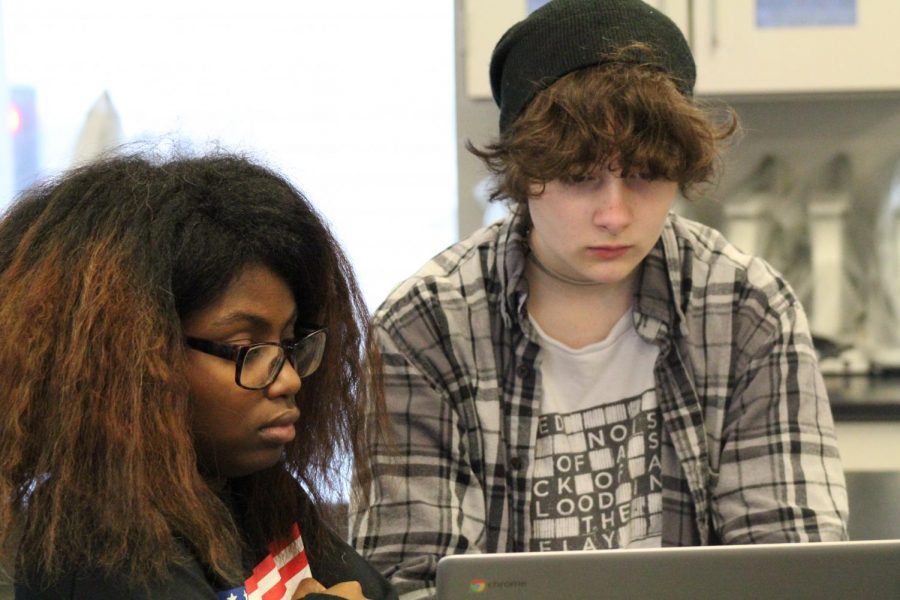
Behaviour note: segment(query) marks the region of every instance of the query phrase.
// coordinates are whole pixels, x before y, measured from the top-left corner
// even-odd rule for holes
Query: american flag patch
[[[299,528],[296,523],[291,527],[290,539],[269,544],[269,554],[253,569],[252,574],[244,583],[244,587],[224,591],[217,594],[219,600],[290,600],[301,580],[312,576]]]

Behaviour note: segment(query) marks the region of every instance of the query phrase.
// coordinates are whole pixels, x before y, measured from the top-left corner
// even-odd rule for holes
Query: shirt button
[[[528,365],[524,364],[521,364],[516,367],[516,373],[519,377],[523,378],[528,377],[531,373],[532,369]]]
[[[517,470],[521,469],[523,465],[523,460],[518,456],[513,456],[510,460],[510,465],[512,469]]]

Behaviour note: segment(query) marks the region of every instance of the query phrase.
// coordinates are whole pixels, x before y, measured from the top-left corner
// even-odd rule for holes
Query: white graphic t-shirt
[[[640,338],[634,327],[630,309],[617,323],[605,340],[579,349],[573,349],[550,337],[531,319],[541,339],[541,375],[543,391],[532,484],[531,522],[532,532],[529,551],[583,550],[659,546],[661,542],[662,489],[660,462],[661,422],[653,374],[658,348]]]

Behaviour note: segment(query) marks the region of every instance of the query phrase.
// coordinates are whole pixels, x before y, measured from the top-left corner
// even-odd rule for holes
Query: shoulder
[[[508,225],[504,220],[477,231],[464,240],[450,246],[432,258],[415,273],[395,287],[374,314],[373,321],[377,327],[388,330],[408,327],[416,323],[436,318],[440,315],[451,316],[455,313],[470,311],[488,302],[487,295],[497,281],[498,256],[503,247],[502,232]]]
[[[800,343],[808,338],[808,327],[803,309],[793,289],[783,276],[763,259],[743,252],[732,244],[718,231],[702,224],[673,216],[666,225],[666,263],[673,289],[678,298],[684,324],[691,340],[701,336],[705,345],[728,344],[748,355],[764,354],[788,332]]]
[[[676,253],[672,262],[668,246],[666,252],[671,268],[676,266],[683,293],[696,297],[714,298],[723,301],[748,301],[763,302],[770,310],[783,310],[798,303],[793,290],[781,274],[762,258],[748,254],[734,246],[718,231],[705,225],[672,215],[666,227],[675,243]]]

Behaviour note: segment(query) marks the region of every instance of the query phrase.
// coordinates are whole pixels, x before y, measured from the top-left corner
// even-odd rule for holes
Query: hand
[[[323,585],[313,578],[307,578],[301,581],[297,589],[292,597],[292,600],[298,600],[312,593],[323,593],[343,598],[346,600],[366,600],[362,592],[360,584],[356,581],[343,582],[326,589]]]

